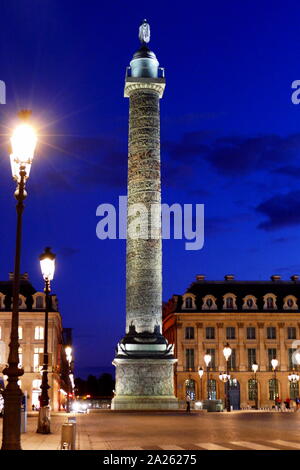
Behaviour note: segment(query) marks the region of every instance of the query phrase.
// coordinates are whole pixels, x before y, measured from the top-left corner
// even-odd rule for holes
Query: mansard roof
[[[264,296],[268,294],[273,294],[276,298],[276,304],[277,310],[283,310],[284,298],[290,295],[295,297],[297,300],[298,309],[293,311],[299,312],[300,298],[300,281],[297,276],[292,276],[292,280],[283,280],[278,276],[272,276],[271,280],[237,280],[232,276],[225,276],[225,280],[207,280],[202,276],[197,276],[198,279],[189,286],[185,293],[185,298],[189,292],[195,296],[195,300],[196,310],[203,310],[203,297],[210,295],[216,298],[217,311],[223,311],[224,297],[227,294],[233,294],[236,298],[236,310],[243,310],[244,300],[245,296],[252,296],[256,298],[257,308],[258,311],[262,310],[267,311],[264,307]],[[183,295],[175,295],[172,300],[173,306],[173,311],[186,313],[187,309],[183,308]]]

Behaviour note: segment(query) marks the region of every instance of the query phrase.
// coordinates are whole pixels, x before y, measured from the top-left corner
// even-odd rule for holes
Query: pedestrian
[[[298,411],[300,407],[300,397],[296,397],[296,411]]]
[[[287,397],[284,403],[285,403],[286,409],[290,409],[290,401],[291,401],[289,397]]]
[[[191,397],[187,396],[186,403],[187,405],[186,410],[189,414],[190,412],[190,398]]]

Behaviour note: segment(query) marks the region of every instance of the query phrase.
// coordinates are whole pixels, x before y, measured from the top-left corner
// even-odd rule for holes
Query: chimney
[[[29,277],[28,272],[24,272],[26,273],[20,274],[20,280],[29,280]],[[9,280],[14,280],[14,272],[9,272]]]
[[[271,278],[272,281],[277,281],[281,280],[281,276],[279,275],[272,275]]]
[[[227,281],[234,280],[235,276],[232,274],[228,274],[224,276],[224,279]]]
[[[205,279],[205,275],[199,274],[197,275],[196,276],[196,280],[199,281],[204,281]]]
[[[289,278],[293,281],[297,281],[299,278],[299,276],[297,275],[293,275]]]

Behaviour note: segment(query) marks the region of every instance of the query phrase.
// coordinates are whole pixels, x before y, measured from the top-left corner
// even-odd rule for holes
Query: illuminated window
[[[256,380],[254,379],[249,379],[248,382],[248,399],[251,400],[256,400]]]
[[[41,326],[36,326],[35,329],[35,339],[38,340],[43,340],[44,338],[44,328]]]
[[[186,370],[194,370],[194,349],[186,349]]]
[[[214,400],[218,399],[217,398],[216,381],[215,379],[209,379],[208,382],[208,393],[209,399]]]
[[[23,327],[19,326],[18,329],[18,338],[22,340],[23,338]]]
[[[255,364],[256,364],[256,349],[254,348],[250,348],[246,351],[248,351],[248,370],[252,371],[252,365]]]
[[[40,370],[39,361],[39,354],[44,352],[43,348],[34,348],[34,358],[33,363],[34,371],[36,372]]]
[[[290,398],[294,400],[298,397],[299,397],[299,382],[294,383],[290,382]]]
[[[195,382],[193,379],[189,379],[185,381],[186,397],[187,398],[188,398],[191,400],[195,400],[196,396],[195,395]]]
[[[269,382],[269,400],[270,400],[274,401],[276,397],[280,396],[279,395],[278,390],[278,380],[276,379],[270,379]]]
[[[36,308],[39,309],[43,309],[44,307],[44,300],[43,296],[40,295],[36,297]]]
[[[18,351],[19,357],[19,362],[18,367],[21,368],[23,363],[23,360],[22,347],[19,347]]]

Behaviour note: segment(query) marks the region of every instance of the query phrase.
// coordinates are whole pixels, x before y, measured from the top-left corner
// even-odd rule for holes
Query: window
[[[194,370],[194,349],[186,349],[186,370]]]
[[[270,371],[274,369],[273,368],[271,362],[272,359],[276,359],[277,352],[275,348],[270,348],[272,349],[268,349],[268,366]]]
[[[211,361],[209,365],[209,369],[215,370],[216,366],[216,357],[215,350],[213,347],[212,349],[208,349],[206,350],[206,354],[209,354],[211,357]]]
[[[288,339],[296,339],[296,328],[294,327],[288,327]]]
[[[233,327],[227,327],[226,330],[226,338],[229,339],[235,339],[235,328]]]
[[[186,327],[185,330],[185,339],[194,339],[194,327]]]
[[[266,302],[267,304],[267,308],[269,309],[273,309],[274,307],[274,299],[272,297],[268,297]]]
[[[283,309],[286,310],[297,310],[298,308],[297,302],[297,298],[291,295],[287,296],[283,299]]]
[[[43,348],[34,348],[34,354],[33,367],[35,372],[39,371],[40,370],[39,361],[39,354],[42,353],[43,353]]]
[[[288,366],[289,370],[294,370],[292,369],[299,370],[299,366],[296,360],[297,359],[293,360],[293,354],[295,354],[297,350],[296,348],[289,348],[288,351]]]
[[[295,382],[297,383],[290,383],[290,399],[291,399],[295,400],[298,396],[299,398],[299,382]]]
[[[268,327],[267,330],[267,339],[276,339],[276,328],[274,327]]]
[[[215,328],[213,327],[206,327],[206,339],[215,339]]]
[[[44,307],[44,300],[43,296],[40,295],[36,297],[36,308],[39,309],[43,309]]]
[[[206,303],[209,308],[211,307],[213,303],[211,298],[208,298]]]
[[[228,360],[228,366],[229,370],[234,371],[232,370],[236,370],[236,350],[234,349],[232,349],[232,352]]]
[[[252,372],[252,364],[258,363],[256,361],[256,349],[254,348],[249,348],[248,351],[248,370],[251,370]]]
[[[278,380],[273,378],[269,380],[269,400],[270,400],[274,401],[276,397],[278,397],[279,396],[278,391]]]
[[[251,379],[249,380],[248,381],[248,399],[251,400],[256,400],[256,381],[255,379]]]
[[[208,396],[210,400],[216,400],[217,398],[216,384],[216,380],[215,379],[211,379],[209,380],[208,381]]]
[[[233,309],[233,299],[232,297],[228,297],[227,299],[226,297],[226,308],[229,309]]]
[[[247,307],[251,308],[252,306],[253,308],[253,299],[252,298],[248,298],[246,303]]]
[[[21,341],[23,338],[23,328],[24,327],[20,326],[18,328],[18,337]]]
[[[19,357],[19,362],[18,367],[21,368],[23,364],[23,360],[22,347],[19,347],[18,351]]]
[[[255,297],[251,295],[248,295],[243,298],[243,304],[242,308],[245,310],[253,310],[257,309],[257,306],[256,301],[257,301],[256,297]]]
[[[185,381],[186,398],[188,398],[191,400],[195,400],[196,396],[195,395],[195,382],[193,379],[189,379]]]
[[[210,295],[207,295],[201,299],[203,300],[202,310],[217,310],[216,299],[214,296]]]
[[[35,329],[35,340],[43,340],[44,338],[44,328],[41,326],[36,326]]]
[[[255,327],[247,327],[247,339],[250,339],[251,340],[256,338],[256,331]]]

